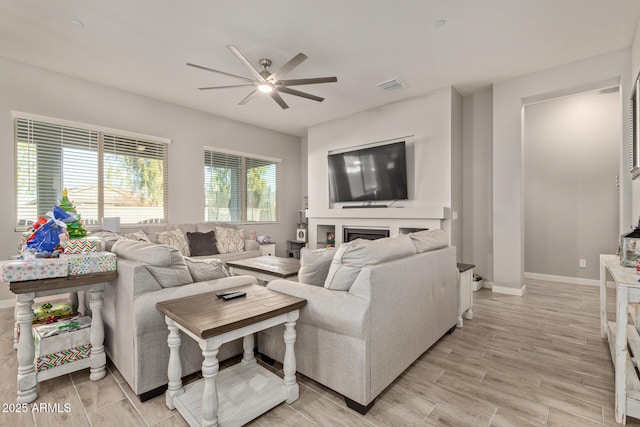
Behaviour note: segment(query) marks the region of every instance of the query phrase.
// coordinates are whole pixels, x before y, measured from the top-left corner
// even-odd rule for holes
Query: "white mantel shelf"
[[[399,219],[449,219],[450,215],[450,209],[445,207],[391,207],[387,208],[350,208],[344,209],[340,208],[332,209],[307,209],[306,214],[307,218],[335,218],[384,219],[388,218]]]

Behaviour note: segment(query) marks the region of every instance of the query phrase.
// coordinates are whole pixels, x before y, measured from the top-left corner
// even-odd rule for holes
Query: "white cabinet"
[[[458,315],[457,328],[463,328],[463,316],[468,320],[473,319],[473,270],[476,265],[458,263],[457,267],[460,273],[458,284]]]
[[[264,243],[260,244],[260,251],[262,256],[275,256],[275,242],[271,242],[269,243]]]

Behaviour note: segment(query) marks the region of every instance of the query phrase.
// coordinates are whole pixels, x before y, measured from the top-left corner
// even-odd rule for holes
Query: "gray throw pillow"
[[[300,252],[300,269],[298,273],[298,282],[318,286],[323,286],[327,276],[332,261],[336,251],[336,248],[326,248],[313,250],[306,247],[303,247]]]
[[[364,266],[378,264],[385,261],[404,257],[416,254],[416,250],[408,235],[400,235],[394,237],[384,238],[376,240],[369,240],[357,239],[342,245],[337,250],[333,259],[326,279],[324,285],[325,288],[336,290],[348,291]]]
[[[227,277],[229,276],[224,264],[220,259],[213,258],[207,259],[200,259],[196,260],[188,258],[185,258],[187,266],[192,277],[195,282],[199,282],[216,279]]]
[[[440,229],[436,229],[432,230],[426,230],[408,234],[416,249],[417,254],[429,251],[443,248],[448,246],[448,238],[446,232]]]
[[[186,232],[189,245],[190,255],[193,256],[205,256],[219,254],[216,244],[215,231],[211,231],[206,233],[198,232]]]

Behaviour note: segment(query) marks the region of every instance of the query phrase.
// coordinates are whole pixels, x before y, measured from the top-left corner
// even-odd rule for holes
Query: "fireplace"
[[[346,228],[345,226],[344,231],[343,242],[345,243],[359,238],[364,239],[371,240],[375,240],[380,238],[389,237],[390,235],[389,229],[369,228]]]

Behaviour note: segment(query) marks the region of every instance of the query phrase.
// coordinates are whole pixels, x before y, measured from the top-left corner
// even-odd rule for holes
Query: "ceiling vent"
[[[382,89],[387,91],[391,91],[406,87],[406,86],[400,79],[396,78],[380,83],[379,82],[376,86]]]

